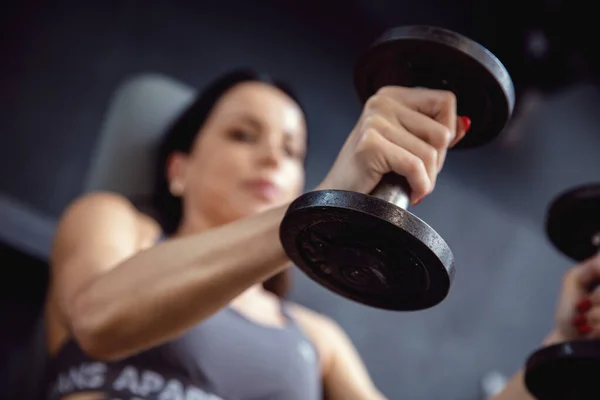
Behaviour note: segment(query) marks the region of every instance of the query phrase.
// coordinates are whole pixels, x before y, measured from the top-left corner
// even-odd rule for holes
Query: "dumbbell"
[[[544,347],[531,354],[526,362],[525,375],[525,382],[529,392],[539,400],[566,400],[595,398],[600,390],[597,381],[600,371],[600,340],[578,340]],[[546,230],[550,241],[559,251],[576,262],[582,262],[600,252],[600,184],[590,184],[572,188],[560,194],[549,206],[546,219]]]
[[[421,310],[435,306],[447,297],[454,274],[454,257],[447,243],[432,227],[407,210],[410,196],[410,188],[405,178],[395,174],[387,174],[370,195],[340,190],[311,191],[301,196],[290,205],[280,227],[280,238],[287,255],[308,277],[337,294],[371,307],[399,311]],[[388,30],[359,57],[354,73],[354,82],[359,98],[363,103],[379,89],[389,85],[447,90],[456,94],[459,115],[468,116],[472,122],[469,132],[455,148],[471,148],[487,144],[502,131],[512,114],[515,98],[513,83],[508,72],[499,60],[483,46],[459,34],[442,28],[426,26],[407,26]]]

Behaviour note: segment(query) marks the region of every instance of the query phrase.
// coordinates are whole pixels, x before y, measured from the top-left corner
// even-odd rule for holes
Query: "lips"
[[[280,187],[272,181],[259,179],[259,180],[248,181],[245,186],[252,194],[261,199],[267,201],[272,201],[276,200],[279,196],[281,192]]]

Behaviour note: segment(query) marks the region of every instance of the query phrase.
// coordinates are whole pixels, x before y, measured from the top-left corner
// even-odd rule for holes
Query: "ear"
[[[182,152],[174,152],[168,157],[166,172],[170,190],[173,196],[181,196],[183,193],[185,188],[186,174],[188,162],[188,155]]]

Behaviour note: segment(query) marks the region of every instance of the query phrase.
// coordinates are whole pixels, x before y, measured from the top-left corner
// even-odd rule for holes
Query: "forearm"
[[[279,241],[279,226],[288,206],[284,206],[196,235],[179,238],[167,241],[135,255],[110,272],[95,280],[75,298],[72,311],[73,330],[84,349],[97,358],[116,359],[156,345],[174,337],[216,312],[249,287],[284,269],[289,262]]]
[[[503,391],[489,400],[536,400],[528,391],[525,385],[524,376],[524,371],[521,370],[513,376],[507,384]],[[546,338],[543,343],[544,347],[550,345],[564,341],[559,334],[555,332],[551,332]]]

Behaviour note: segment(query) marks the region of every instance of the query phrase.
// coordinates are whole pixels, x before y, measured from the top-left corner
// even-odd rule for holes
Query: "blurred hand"
[[[564,341],[586,338],[600,338],[600,254],[569,270],[564,277],[562,290],[556,312],[556,331]]]
[[[394,172],[405,177],[412,188],[411,203],[415,204],[432,191],[445,160],[447,149],[453,146],[463,138],[470,125],[470,119],[465,117],[456,118],[456,98],[451,92],[418,88],[407,88],[390,86],[381,89],[367,101],[358,122],[346,141],[332,168],[323,182],[319,185],[319,189],[336,189],[370,193],[379,182],[384,174]]]

